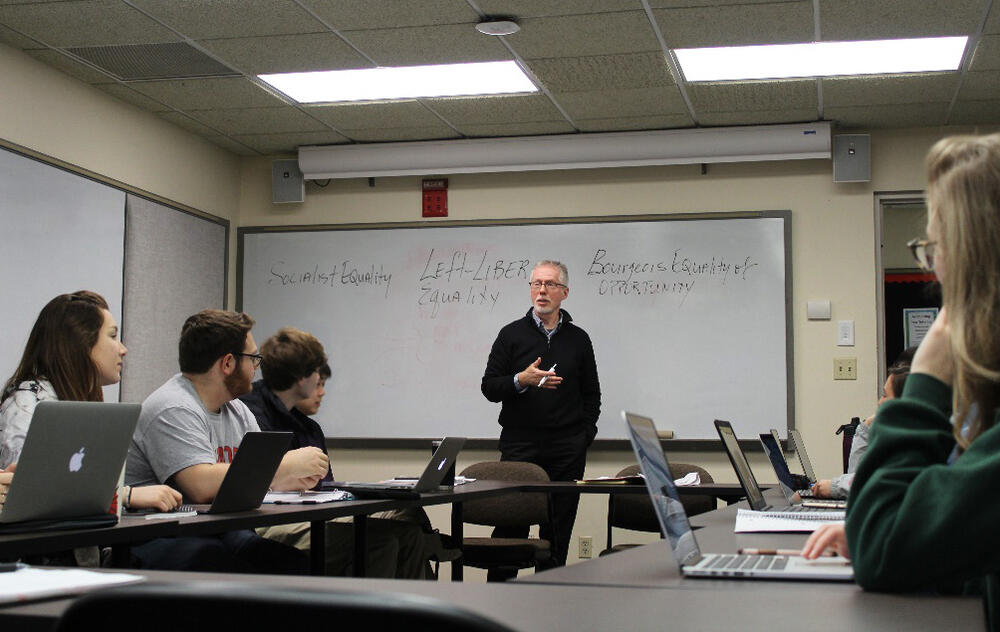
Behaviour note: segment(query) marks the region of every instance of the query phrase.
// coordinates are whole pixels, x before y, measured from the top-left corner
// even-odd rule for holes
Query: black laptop
[[[207,510],[198,509],[198,513],[213,514],[253,510],[260,507],[281,462],[292,441],[293,434],[289,432],[248,432],[244,436],[217,493],[214,501]]]
[[[325,484],[324,488],[334,488],[350,492],[359,498],[389,498],[408,499],[419,498],[421,493],[445,490],[450,490],[452,486],[443,486],[442,483],[453,467],[458,454],[467,440],[463,437],[446,437],[434,453],[419,479],[400,479],[377,483],[341,482],[336,481]]]

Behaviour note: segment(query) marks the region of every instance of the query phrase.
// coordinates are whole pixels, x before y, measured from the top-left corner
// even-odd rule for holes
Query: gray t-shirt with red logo
[[[181,374],[177,374],[146,398],[129,448],[126,471],[126,483],[135,486],[166,483],[174,474],[193,465],[231,462],[246,432],[260,431],[255,417],[241,400],[234,399],[223,405],[219,413],[212,413],[206,410],[192,382]]]

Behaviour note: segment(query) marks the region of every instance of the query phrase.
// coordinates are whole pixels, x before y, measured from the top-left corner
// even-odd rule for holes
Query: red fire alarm
[[[448,217],[447,197],[448,179],[424,179],[422,182],[422,216],[426,218],[429,217]]]

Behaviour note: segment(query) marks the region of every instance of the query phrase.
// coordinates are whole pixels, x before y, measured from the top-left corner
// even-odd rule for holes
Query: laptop
[[[780,489],[790,505],[797,505],[807,490],[797,490],[795,482],[779,445],[772,434],[763,433],[759,435],[759,439],[777,477]],[[833,509],[846,509],[847,503],[841,500],[811,500],[802,502],[803,506]]]
[[[335,481],[324,486],[326,488],[330,487],[350,492],[359,498],[397,498],[406,499],[419,498],[421,493],[451,489],[453,487],[441,485],[452,468],[466,440],[464,437],[445,437],[435,451],[419,479],[400,479],[377,483],[343,482]]]
[[[807,454],[803,440],[798,430],[794,429],[789,432],[789,440],[791,441],[793,450],[795,451],[800,462],[803,472],[811,484],[815,483],[817,479],[810,460]]]
[[[293,432],[249,432],[244,435],[213,502],[207,510],[198,509],[199,514],[217,514],[252,510],[260,507],[281,462],[292,441]]]
[[[109,510],[116,491],[129,446],[141,409],[140,404],[64,401],[42,401],[35,409],[19,461],[0,515],[0,524],[20,523],[29,521],[97,519],[102,523],[115,524],[118,520]]]
[[[824,507],[810,507],[799,504],[794,506],[783,496],[783,502],[773,506],[768,504],[763,495],[742,449],[739,445],[730,421],[715,420],[715,426],[734,470],[746,496],[751,509],[755,511],[780,512],[788,513],[824,511],[830,512],[830,519],[843,519],[843,510],[836,515],[837,511]]]
[[[816,560],[807,560],[799,556],[722,554],[701,552],[678,494],[665,456],[658,440],[654,423],[650,418],[622,411],[622,416],[628,427],[630,440],[646,481],[647,488],[664,537],[668,540],[681,574],[686,577],[715,577],[800,580],[828,580],[853,581],[853,570],[848,560],[837,557],[822,557]]]

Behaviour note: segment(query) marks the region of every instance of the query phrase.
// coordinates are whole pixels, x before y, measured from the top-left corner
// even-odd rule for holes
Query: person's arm
[[[216,463],[210,464],[202,463],[187,467],[175,473],[171,478],[173,483],[193,504],[205,504],[212,503],[229,468],[230,463]]]
[[[182,504],[182,496],[178,491],[166,485],[148,485],[144,486],[126,486],[124,490],[126,495],[124,499],[128,504],[128,509],[151,509],[161,512],[171,511]]]
[[[134,446],[141,451],[153,472],[157,483],[171,483],[191,502],[202,504],[212,502],[229,467],[229,463],[219,463],[216,450],[206,421],[196,412],[183,407],[163,409],[142,433],[137,432],[133,439]],[[129,480],[129,484],[148,482]]]
[[[1000,567],[1000,550],[990,545],[1000,524],[1000,504],[989,502],[995,481],[1000,479],[1000,426],[981,434],[951,467],[946,462],[955,444],[949,419],[951,391],[946,384],[926,374],[912,373],[907,381],[902,398],[884,404],[872,429],[870,447],[856,474],[847,515],[847,534],[858,583],[864,587],[885,590],[918,590],[979,576]]]
[[[30,423],[39,400],[35,393],[28,391],[16,391],[10,396],[14,399],[8,406],[4,414],[4,426],[0,441],[0,467],[5,467],[19,460]]]
[[[584,416],[584,421],[588,429],[588,436],[591,442],[597,433],[597,422],[600,414],[601,394],[595,354],[589,335],[586,339],[586,347],[580,374],[581,381],[580,386]]]
[[[282,459],[271,485],[272,489],[284,491],[298,491],[311,489],[324,477],[329,469],[329,459],[327,454],[318,448],[311,446],[288,451]]]
[[[507,398],[515,396],[518,392],[514,384],[514,375],[520,370],[511,366],[510,350],[502,339],[503,335],[502,330],[494,342],[491,349],[484,374],[481,383],[481,392],[490,402],[500,402]],[[521,384],[522,389],[529,385]]]
[[[848,461],[848,473],[854,473],[867,451],[870,428],[870,424],[866,423],[860,423],[855,429]]]
[[[6,500],[6,496],[16,468],[16,463],[13,463],[0,472],[0,509],[1,509]]]

